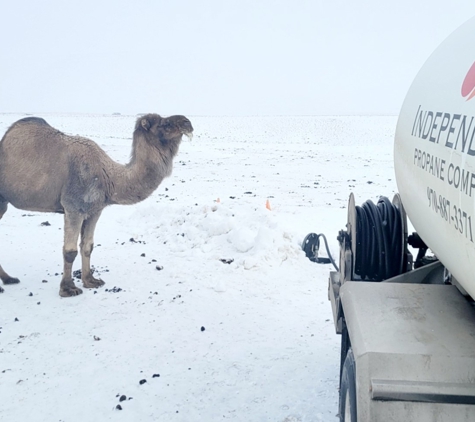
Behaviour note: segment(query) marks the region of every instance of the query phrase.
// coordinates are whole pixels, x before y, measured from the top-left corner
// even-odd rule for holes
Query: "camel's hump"
[[[27,124],[34,124],[44,126],[51,127],[43,118],[35,117],[25,117],[13,123],[7,130],[4,135],[4,137],[14,128],[18,126],[26,123]]]
[[[25,117],[15,122],[14,125],[24,123],[34,123],[39,124],[51,126],[42,118],[36,117]]]

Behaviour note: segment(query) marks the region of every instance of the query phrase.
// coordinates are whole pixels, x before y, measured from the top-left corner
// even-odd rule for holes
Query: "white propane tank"
[[[397,124],[394,149],[395,170],[397,183],[404,207],[414,227],[423,240],[468,293],[475,299],[475,48],[475,18],[472,18],[447,38],[428,59],[416,77],[405,99]]]

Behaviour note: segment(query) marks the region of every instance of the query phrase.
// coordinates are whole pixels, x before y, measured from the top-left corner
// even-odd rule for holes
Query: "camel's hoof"
[[[68,287],[66,288],[61,288],[59,294],[62,297],[70,297],[79,295],[83,293],[82,289],[75,287]]]
[[[18,278],[10,277],[5,280],[3,280],[3,283],[7,285],[12,284],[17,284],[21,281]]]
[[[105,282],[99,279],[91,278],[93,279],[85,280],[83,282],[83,287],[88,288],[97,288],[102,286],[106,283]]]

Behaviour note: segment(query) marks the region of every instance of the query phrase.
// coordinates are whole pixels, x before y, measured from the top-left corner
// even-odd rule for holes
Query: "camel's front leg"
[[[82,263],[82,280],[84,288],[96,288],[106,284],[101,280],[93,277],[90,265],[90,259],[93,248],[94,237],[94,233],[97,222],[102,212],[98,212],[98,213],[89,217],[83,222],[81,230],[81,243],[80,243]]]
[[[15,284],[20,282],[18,278],[11,277],[10,275],[6,273],[0,265],[0,278],[4,284]],[[5,213],[7,209],[7,203],[0,195],[0,219],[2,218]],[[2,287],[0,285],[0,293],[4,291]]]
[[[72,269],[73,263],[78,253],[77,248],[79,234],[83,220],[82,216],[78,214],[73,214],[66,212],[64,220],[64,241],[63,252],[64,264],[63,275],[60,286],[60,296],[64,297],[75,296],[81,294],[82,290],[76,287],[72,278]]]

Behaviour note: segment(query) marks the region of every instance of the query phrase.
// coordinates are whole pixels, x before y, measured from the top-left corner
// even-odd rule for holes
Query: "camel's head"
[[[162,146],[171,145],[178,146],[182,139],[182,135],[186,135],[191,141],[193,134],[193,128],[191,123],[185,116],[177,115],[164,118],[156,114],[148,114],[138,118],[137,120],[134,134],[140,133],[151,143],[158,147]]]

